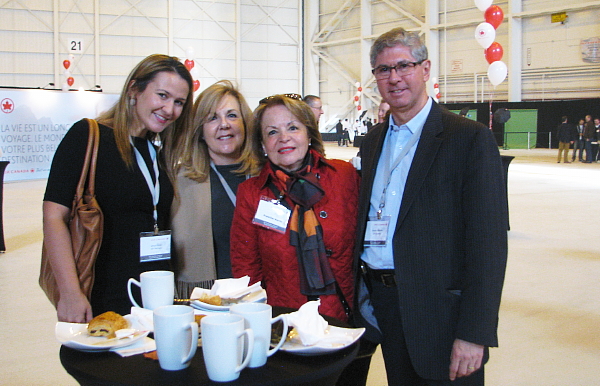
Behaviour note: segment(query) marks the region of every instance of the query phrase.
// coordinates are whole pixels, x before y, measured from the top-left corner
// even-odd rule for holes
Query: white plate
[[[351,345],[361,337],[365,330],[365,328],[343,328],[329,325],[327,328],[326,333],[326,337],[320,340],[317,344],[309,346],[304,346],[298,337],[288,340],[281,346],[280,350],[293,354],[309,356],[325,354],[337,351],[347,347]]]
[[[113,348],[124,347],[132,344],[148,335],[149,331],[142,330],[136,318],[126,314],[124,317],[129,323],[131,329],[135,330],[132,336],[121,339],[109,339],[105,337],[98,337],[90,336],[87,332],[87,324],[83,323],[75,323],[57,322],[55,329],[55,336],[60,343],[68,347],[82,351],[107,351]]]
[[[200,310],[217,311],[229,311],[231,305],[223,306],[218,306],[205,303],[199,300],[194,300],[189,303],[193,307]],[[240,303],[250,302],[254,302],[265,303],[267,298],[266,292],[263,288],[259,291],[256,291],[249,294],[244,297],[240,300]],[[209,289],[205,291],[210,292]]]

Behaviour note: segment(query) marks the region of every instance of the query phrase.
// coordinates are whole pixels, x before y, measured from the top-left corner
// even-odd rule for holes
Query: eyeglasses
[[[415,66],[422,64],[425,60],[414,62],[399,62],[394,66],[381,65],[374,69],[371,70],[376,79],[379,80],[387,79],[391,76],[392,69],[395,69],[397,74],[401,76],[411,75],[415,70]]]
[[[294,93],[289,93],[287,94],[280,94],[269,96],[264,98],[259,101],[259,104],[265,104],[275,97],[281,97],[281,96],[297,100],[302,100],[302,96],[298,94]]]

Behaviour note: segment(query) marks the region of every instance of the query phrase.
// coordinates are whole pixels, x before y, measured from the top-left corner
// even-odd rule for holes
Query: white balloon
[[[494,42],[496,35],[495,29],[492,24],[485,22],[478,24],[475,30],[475,38],[480,45],[485,49],[486,49]]]
[[[64,71],[64,76],[66,77],[70,77],[71,75],[71,74],[70,70],[66,69]]]
[[[474,0],[474,2],[477,7],[480,11],[485,12],[491,5],[493,1],[494,0]]]
[[[488,78],[493,86],[497,86],[504,81],[507,75],[508,70],[506,64],[501,61],[496,61],[489,65],[487,74]]]
[[[356,82],[355,85],[356,88],[359,88],[361,86],[360,82]]]
[[[186,59],[191,60],[195,59],[194,58],[194,52],[195,54],[193,47],[192,48],[191,46],[186,49]]]
[[[66,83],[67,82],[63,83],[61,87],[62,91],[69,91],[69,87],[70,88],[68,84]]]
[[[198,67],[199,66],[194,66],[190,72],[192,76],[193,79],[198,79],[200,76],[200,71]]]

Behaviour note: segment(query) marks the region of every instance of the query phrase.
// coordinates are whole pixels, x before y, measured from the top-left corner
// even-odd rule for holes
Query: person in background
[[[307,103],[313,112],[314,113],[317,124],[318,125],[320,118],[323,114],[322,103],[321,99],[317,96],[313,95],[306,95],[303,99],[304,102]]]
[[[596,130],[591,115],[586,115],[585,119],[585,123],[583,133],[583,138],[585,145],[586,157],[584,163],[592,163],[593,158],[592,151],[592,142],[594,142],[596,138]]]
[[[198,96],[195,102],[193,123],[185,130],[185,145],[178,149],[180,162],[175,170],[177,174],[176,193],[171,213],[174,236],[176,285],[178,297],[187,299],[195,287],[210,288],[216,279],[232,277],[230,257],[230,228],[236,201],[237,186],[258,170],[249,150],[250,142],[245,134],[252,121],[252,113],[243,96],[230,81],[224,80],[211,85]]]
[[[568,116],[563,116],[560,124],[557,129],[557,136],[559,143],[558,155],[557,162],[560,163],[563,152],[564,152],[564,163],[570,163],[568,160],[568,156],[570,144],[574,143],[576,133],[576,129],[572,125],[568,123]]]
[[[356,307],[367,329],[366,338],[380,341],[389,385],[484,385],[483,365],[488,359],[488,347],[497,346],[498,315],[507,257],[507,205],[502,163],[493,133],[482,124],[458,116],[442,108],[427,95],[426,86],[431,69],[426,47],[416,33],[397,28],[378,36],[371,48],[371,64],[381,97],[390,105],[389,117],[366,135],[361,146],[362,172],[355,263],[357,278]]]
[[[378,122],[380,123],[385,121],[387,114],[390,108],[390,106],[387,102],[383,101],[382,101],[379,106],[378,111]]]
[[[95,279],[90,302],[81,291],[74,262],[68,225],[71,206],[83,164],[89,131],[85,121],[76,122],[65,135],[55,154],[47,183],[43,206],[44,237],[60,294],[57,310],[58,321],[87,323],[96,315],[110,310],[125,315],[130,312],[131,305],[127,292],[128,278],[138,278],[142,272],[152,270],[170,270],[170,260],[146,261],[140,256],[140,233],[167,229],[173,192],[169,170],[177,161],[173,150],[180,145],[180,135],[190,123],[193,81],[189,72],[177,58],[157,54],[146,57],[130,72],[116,105],[98,117],[100,136],[96,175],[96,197],[104,216],[104,230],[102,243],[95,266]],[[161,147],[155,146],[160,139]]]
[[[572,162],[574,162],[576,158],[576,155],[578,149],[579,151],[579,161],[583,163],[583,154],[584,144],[583,133],[585,125],[585,121],[584,119],[580,119],[578,124],[576,127],[577,131],[577,135],[575,140],[573,149]]]
[[[342,146],[342,143],[344,131],[343,125],[341,121],[341,119],[339,119],[337,124],[335,125],[337,137],[338,146]]]
[[[600,139],[600,118],[594,118],[595,133],[596,137],[596,142],[594,154],[594,159],[592,159],[596,162],[598,162],[599,147],[598,142]]]

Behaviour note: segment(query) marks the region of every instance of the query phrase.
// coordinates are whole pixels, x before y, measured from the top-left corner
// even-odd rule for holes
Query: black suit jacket
[[[486,346],[497,346],[497,321],[507,256],[507,211],[503,170],[497,146],[491,131],[483,125],[449,112],[434,102],[425,124],[409,171],[393,241],[395,269],[403,327],[412,361],[418,374],[428,379],[447,379],[452,345],[456,338]],[[376,126],[366,135],[361,146],[362,170],[357,236],[358,244],[354,262],[357,269],[362,249],[373,182],[390,118]]]

